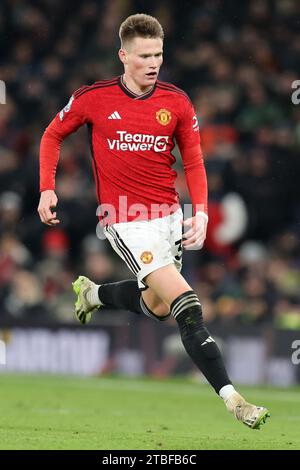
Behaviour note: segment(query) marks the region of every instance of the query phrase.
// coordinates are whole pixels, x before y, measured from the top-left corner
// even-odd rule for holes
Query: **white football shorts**
[[[104,233],[113,248],[116,252],[123,260],[131,271],[136,275],[139,288],[143,289],[148,286],[143,281],[146,276],[152,272],[162,267],[170,264],[174,264],[180,273],[182,265],[182,227],[183,214],[180,207],[177,211],[170,215],[164,217],[151,220],[136,221],[117,223],[104,227]]]

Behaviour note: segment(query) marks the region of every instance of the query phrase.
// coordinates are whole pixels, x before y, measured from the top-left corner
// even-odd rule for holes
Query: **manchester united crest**
[[[165,109],[160,109],[160,110],[156,112],[156,118],[159,123],[164,126],[168,125],[172,118],[171,113],[171,112]]]
[[[144,264],[148,264],[152,262],[153,258],[153,254],[149,251],[145,251],[141,254],[140,258],[141,260]]]

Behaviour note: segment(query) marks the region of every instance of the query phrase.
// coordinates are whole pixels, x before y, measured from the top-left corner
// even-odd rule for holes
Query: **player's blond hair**
[[[158,20],[154,17],[146,14],[136,14],[128,17],[121,25],[119,31],[119,35],[121,42],[121,48],[128,42],[136,37],[149,38],[157,38],[164,39],[164,32],[162,27]]]

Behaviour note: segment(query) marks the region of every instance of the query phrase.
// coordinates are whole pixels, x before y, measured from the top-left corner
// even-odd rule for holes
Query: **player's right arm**
[[[61,144],[64,139],[70,134],[76,131],[79,127],[88,122],[87,114],[85,111],[85,101],[83,97],[76,98],[73,94],[67,105],[59,112],[46,129],[42,137],[40,145],[40,156],[39,160],[40,164],[40,200],[38,208],[38,212],[41,220],[45,225],[54,226],[60,222],[57,218],[56,212],[51,212],[57,205],[58,199],[55,193],[55,178],[57,166],[59,160]]]

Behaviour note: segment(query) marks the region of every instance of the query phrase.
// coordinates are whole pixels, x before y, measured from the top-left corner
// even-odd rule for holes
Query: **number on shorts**
[[[177,261],[181,261],[182,255],[182,240],[180,239],[174,243],[176,244],[174,245],[178,245],[177,253],[178,253],[175,257],[175,258]]]

